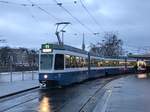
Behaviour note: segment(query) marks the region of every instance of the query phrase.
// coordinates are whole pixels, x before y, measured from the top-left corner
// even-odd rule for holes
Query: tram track
[[[93,102],[93,99],[98,95],[96,94],[101,94],[98,96],[102,96],[101,97],[105,94],[106,90],[101,91],[106,85],[112,81],[117,79],[123,76],[114,76],[116,77],[112,77],[108,79],[103,79],[106,80],[102,83],[100,83],[102,84],[98,86],[101,86],[93,93],[95,94],[93,94],[85,101],[83,105],[82,105],[77,109],[75,110],[77,111],[71,111],[74,112],[88,112],[88,110],[85,110],[88,105],[92,100]],[[67,103],[69,102],[65,103],[60,107],[54,110],[54,112],[63,112],[63,107],[64,109],[65,105],[69,104]],[[64,112],[70,112],[68,111],[64,110],[66,111]]]
[[[89,112],[93,111],[93,110],[96,105],[98,101],[98,100],[102,99],[102,98],[106,93],[108,91],[105,87],[110,83],[113,81],[118,79],[119,78],[126,77],[124,76],[120,75],[122,76],[117,76],[113,77],[110,79],[106,80],[106,82],[105,82],[101,85],[103,86],[98,89],[97,90],[87,101],[83,106],[81,106],[80,110],[77,112]]]
[[[32,101],[38,98],[39,98],[38,95],[37,91],[39,90],[37,89],[29,91],[28,92],[22,93],[8,97],[8,98],[1,99],[0,102],[0,112],[4,112],[12,109],[19,106]],[[23,99],[25,100],[22,100]]]
[[[2,110],[0,112],[4,112],[16,107],[17,107],[24,104],[32,101],[36,99],[38,99],[38,97],[36,97],[31,99],[30,99],[26,101],[20,103],[10,107]]]
[[[106,89],[104,89],[105,86],[112,81],[116,79],[111,78],[113,79],[111,79],[106,81],[102,86],[103,87],[101,87],[93,94],[94,95],[90,97],[87,101],[80,109],[78,112],[87,112],[91,109],[89,108],[95,108],[93,107],[95,106],[91,107],[88,106],[90,105],[91,106],[91,102],[92,103],[96,104],[96,99],[99,99],[95,97],[104,97],[102,96],[106,93]],[[99,92],[99,96],[98,94]],[[90,109],[87,109],[88,108]]]
[[[104,78],[96,80],[88,81],[84,83],[75,85],[76,86],[71,87],[67,87],[67,89],[66,90],[60,89],[62,90],[57,89],[58,91],[56,93],[59,94],[63,94],[64,92],[64,95],[57,97],[57,95],[55,95],[55,90],[52,96],[53,97],[54,97],[53,101],[50,102],[56,102],[59,104],[55,106],[54,106],[51,111],[54,112],[64,112],[68,105],[75,101],[76,103],[81,101],[82,103],[75,112],[87,112],[86,108],[90,103],[94,101],[94,100],[98,93],[99,94],[100,94],[102,98],[103,94],[105,94],[105,91],[100,92],[108,83],[122,76],[113,77],[107,78],[106,79]],[[10,98],[6,98],[5,100],[0,100],[0,112],[11,112],[11,110],[13,110],[21,106],[23,106],[27,104],[30,105],[34,100],[39,99],[36,101],[39,101],[40,97],[42,93],[38,93],[40,92],[40,89],[36,89],[36,90],[28,92],[23,94],[19,94]],[[90,90],[90,88],[94,88],[94,87],[90,85],[93,84],[98,86],[96,87],[95,87],[94,91],[89,97],[89,94],[84,94]],[[74,96],[72,93],[77,90],[78,90],[78,94],[77,92]],[[87,95],[87,99],[84,99],[83,95]],[[68,94],[68,99],[62,98],[65,97],[66,97]],[[65,95],[64,91],[67,91],[66,96]],[[96,82],[96,81],[100,81],[97,85]],[[82,90],[82,89],[85,88],[89,88],[84,90]],[[78,99],[80,100],[76,102],[76,99]],[[52,90],[51,90],[52,92],[54,91]],[[66,111],[69,112],[69,111],[70,110]],[[80,94],[81,91],[81,96]],[[47,94],[49,95],[48,92]],[[38,103],[40,102],[36,102]],[[12,103],[13,102],[15,103]],[[38,108],[38,105],[37,106]]]

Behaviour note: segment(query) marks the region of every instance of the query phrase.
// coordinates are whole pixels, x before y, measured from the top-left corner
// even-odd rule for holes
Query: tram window
[[[80,59],[81,63],[81,67],[84,67],[84,58],[82,56]]]
[[[94,59],[91,59],[91,63],[90,61],[91,65],[91,67],[98,67],[98,60]]]
[[[77,58],[76,56],[71,56],[71,67],[73,68],[77,68],[78,67]]]
[[[124,65],[128,63],[124,61],[120,61],[119,64],[119,66],[126,66]]]
[[[87,65],[86,58],[82,58],[82,67],[86,67]]]
[[[75,67],[74,62],[74,56],[70,56],[70,66],[71,68]]]
[[[62,54],[56,54],[55,57],[55,67],[54,65],[55,70],[63,70],[64,68],[64,55]]]
[[[66,68],[70,68],[70,55],[65,55],[65,64]]]
[[[103,66],[103,62],[104,61],[100,60],[98,62],[98,67],[102,67]]]
[[[91,58],[90,63],[91,67],[94,67],[94,60],[92,59]]]
[[[88,58],[85,59],[86,64],[85,67],[88,67]]]
[[[40,68],[42,70],[51,70],[52,69],[53,55],[45,54],[41,55],[40,59],[41,57]]]
[[[80,56],[79,59],[77,63],[78,63],[78,67],[82,67],[82,58]]]
[[[65,55],[65,64],[66,68],[76,68],[87,67],[88,65],[88,59],[82,57],[70,55]]]
[[[73,68],[77,66],[76,57],[75,56],[67,55],[65,57],[65,64],[66,68]]]

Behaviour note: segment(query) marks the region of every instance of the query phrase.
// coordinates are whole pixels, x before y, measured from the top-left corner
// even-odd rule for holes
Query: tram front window
[[[48,54],[45,54],[41,55],[40,69],[43,70],[51,70],[52,69],[53,55]]]

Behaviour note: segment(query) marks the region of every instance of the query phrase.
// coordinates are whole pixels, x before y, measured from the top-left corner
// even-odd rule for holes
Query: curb
[[[16,92],[5,95],[4,96],[0,96],[0,100],[1,99],[12,96],[22,93],[35,89],[39,88],[41,86],[37,86],[27,89]]]

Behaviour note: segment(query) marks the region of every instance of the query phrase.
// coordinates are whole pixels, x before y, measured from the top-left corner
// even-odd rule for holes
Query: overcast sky
[[[82,33],[85,33],[86,42],[87,46],[91,43],[95,43],[101,40],[105,32],[109,31],[118,32],[119,36],[124,42],[125,48],[129,48],[131,50],[138,47],[143,46],[150,46],[150,30],[149,32],[150,26],[150,0],[82,0],[86,7],[96,20],[98,24],[97,25],[94,21],[83,8],[79,0],[77,2],[75,5],[74,0],[56,0],[59,2],[63,3],[63,7],[64,7],[74,16],[79,20],[86,26],[84,27],[80,24],[64,11],[63,9],[56,5],[55,0],[31,0],[35,4],[39,4],[39,6],[47,11],[51,15],[48,15],[39,9],[35,6],[23,6],[18,4],[32,4],[27,0],[2,0],[5,1],[9,1],[4,3],[0,2],[0,38],[8,41],[7,45],[15,47],[19,47],[39,48],[41,43],[48,42],[56,42],[57,40],[55,34],[55,30],[56,28],[55,23],[63,21],[68,21],[72,23],[66,28],[65,39],[65,43],[73,46],[80,47],[82,42]],[[94,32],[99,32],[100,34],[96,36],[93,35]],[[15,2],[15,4],[10,2]],[[53,17],[50,16],[53,15]]]

